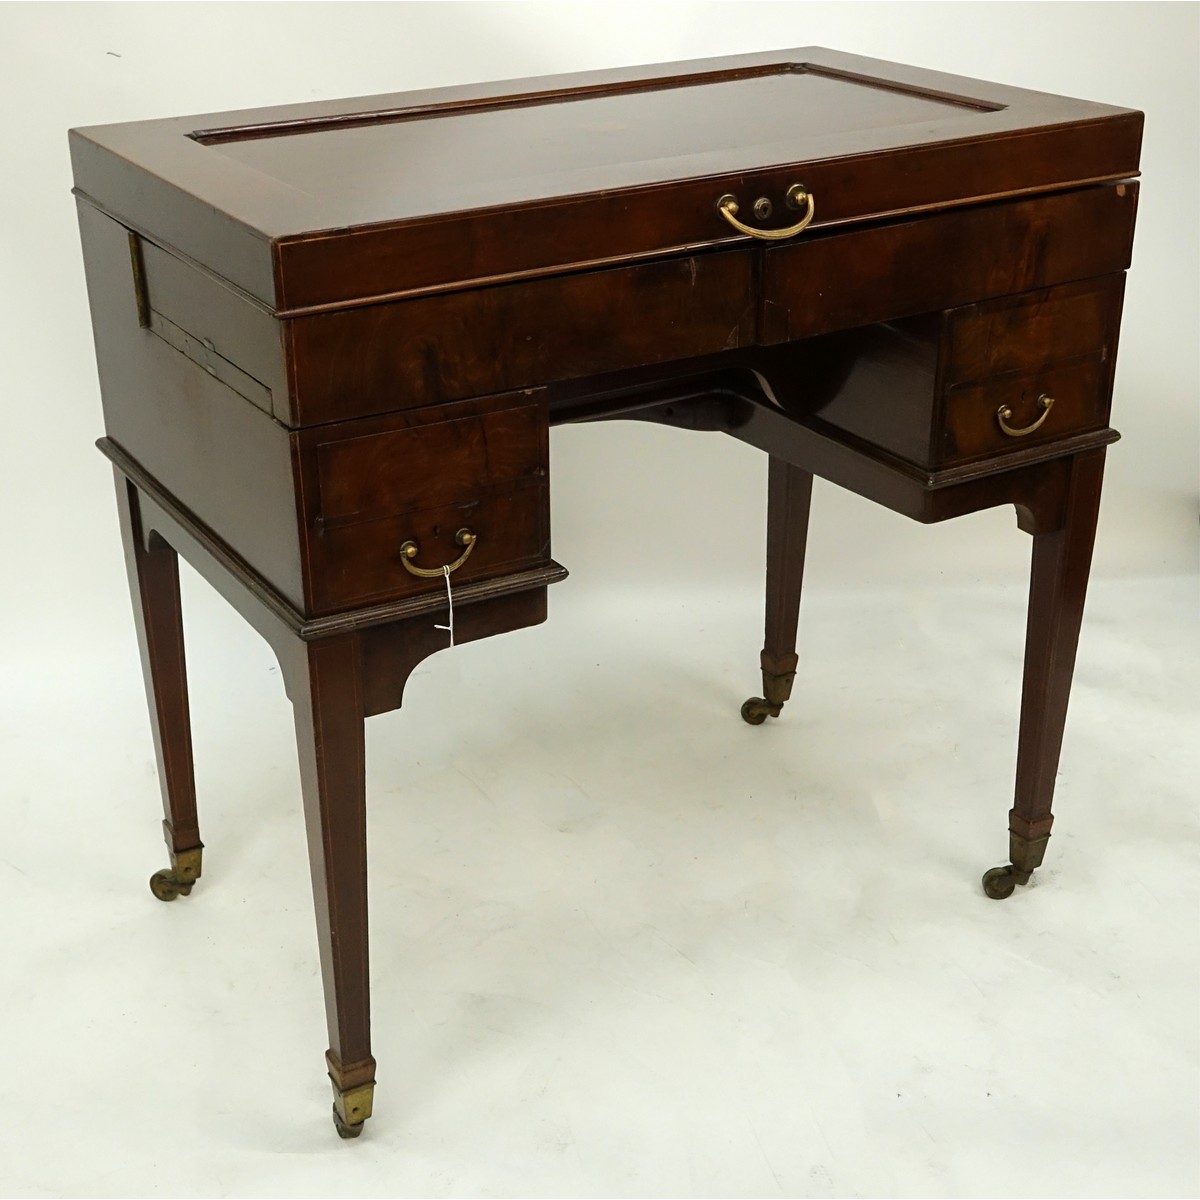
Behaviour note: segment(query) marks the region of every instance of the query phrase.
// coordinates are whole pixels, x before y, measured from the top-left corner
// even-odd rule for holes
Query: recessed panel
[[[611,168],[613,183],[686,176],[685,161],[734,151],[754,162],[756,147],[774,146],[779,160],[800,159],[829,137],[918,126],[997,109],[993,104],[786,64],[741,77],[718,73],[611,89],[591,89],[495,102],[351,115],[333,120],[196,131],[194,139],[282,183],[317,197],[403,195],[405,210],[420,210],[419,196],[426,190],[443,204],[449,181],[461,180],[463,194],[479,195],[481,183],[539,179],[553,195],[552,179],[573,180],[580,173]]]

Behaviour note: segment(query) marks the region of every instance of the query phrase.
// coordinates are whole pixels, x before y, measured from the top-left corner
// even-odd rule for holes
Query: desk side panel
[[[146,303],[153,327],[158,316],[193,338],[199,363],[211,371],[228,363],[250,378],[250,386],[244,388],[235,375],[231,386],[278,419],[285,420],[288,410],[288,384],[281,326],[269,310],[212,275],[188,263],[148,240],[138,239]]]
[[[144,305],[139,311],[139,292],[128,229],[85,202],[79,203],[79,217],[106,432],[189,510],[299,609],[303,607],[298,522],[289,439],[285,428],[141,322],[150,316]]]

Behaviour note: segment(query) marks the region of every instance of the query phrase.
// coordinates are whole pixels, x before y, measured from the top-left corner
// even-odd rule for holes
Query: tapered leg
[[[171,869],[155,873],[150,882],[153,893],[163,901],[189,894],[201,873],[202,846],[198,828],[177,555],[157,534],[144,535],[137,489],[117,470],[116,485],[123,540],[164,809],[164,833],[171,861]]]
[[[1053,821],[1051,809],[1094,542],[1102,482],[1104,450],[1079,455],[1072,464],[1061,528],[1034,533],[1014,807],[1010,813],[1010,864],[988,870],[983,879],[985,891],[994,899],[1010,896],[1016,884],[1024,884],[1043,860]]]
[[[300,665],[289,688],[293,701],[329,1037],[327,1064],[334,1091],[334,1121],[342,1137],[357,1137],[371,1113],[376,1067],[370,1048],[365,796],[364,713],[359,639],[353,634],[303,644],[296,649]]]
[[[740,712],[748,723],[761,725],[767,716],[778,717],[785,702],[789,699],[798,663],[796,643],[813,478],[812,473],[771,455],[768,470],[768,496],[765,636],[761,659],[763,696],[747,699]]]

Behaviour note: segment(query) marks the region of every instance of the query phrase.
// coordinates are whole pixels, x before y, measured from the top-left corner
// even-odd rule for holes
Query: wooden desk
[[[751,724],[778,716],[791,691],[811,485],[814,472],[924,523],[1011,503],[1034,545],[1010,861],[983,876],[988,896],[1008,896],[1042,861],[1096,523],[1123,290],[1135,219],[1142,114],[815,49],[77,130],[71,145],[107,432],[99,444],[113,465],[163,794],[171,867],[151,879],[160,900],[189,894],[201,874],[176,556],[180,552],[270,641],[294,706],[328,1019],[335,1122],[342,1136],[357,1136],[371,1111],[375,1074],[369,1032],[363,718],[400,706],[406,679],[419,661],[448,644],[447,579],[459,643],[542,622],[548,586],[566,575],[550,552],[548,427],[555,422],[632,418],[729,434],[769,455],[764,693],[742,706]]]

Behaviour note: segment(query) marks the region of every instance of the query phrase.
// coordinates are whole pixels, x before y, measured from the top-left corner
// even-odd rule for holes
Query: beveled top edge
[[[881,90],[897,92],[945,102],[980,111],[999,111],[1005,104],[862,75],[813,62],[788,60],[696,72],[678,73],[679,63],[671,65],[677,73],[668,75],[646,75],[618,82],[581,83],[523,91],[506,91],[502,94],[450,99],[429,103],[410,103],[396,107],[354,107],[348,111],[320,116],[297,116],[283,119],[190,130],[186,136],[204,145],[407,121],[430,119],[512,108],[520,108],[644,92],[685,88],[785,74],[811,74],[854,82]],[[571,77],[547,77],[548,82]]]
[[[901,90],[991,110],[1008,107],[1019,101],[1056,101],[1074,111],[1063,119],[1086,119],[1130,113],[1135,110],[990,82],[815,46],[790,49],[472,83],[406,91],[71,128],[70,133],[105,146],[117,139],[126,144],[135,131],[171,133],[198,139],[247,129],[326,122],[332,125],[387,113],[415,113],[440,108],[469,108],[544,95],[550,100],[567,93],[594,94],[608,89],[635,90],[638,84],[656,85],[675,76],[762,74],[781,68],[801,69],[862,81],[883,80]]]

